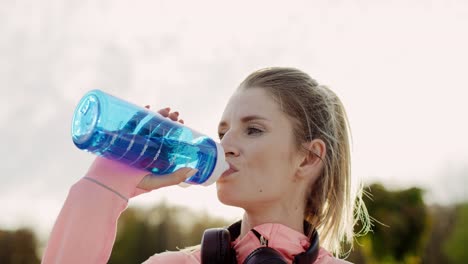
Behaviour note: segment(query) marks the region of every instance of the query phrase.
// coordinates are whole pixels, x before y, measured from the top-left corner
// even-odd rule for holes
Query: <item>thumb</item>
[[[157,175],[149,174],[144,177],[140,182],[137,187],[149,191],[168,186],[176,185],[184,181],[188,178],[194,175],[199,170],[190,168],[181,168],[174,172],[174,173],[162,175]]]

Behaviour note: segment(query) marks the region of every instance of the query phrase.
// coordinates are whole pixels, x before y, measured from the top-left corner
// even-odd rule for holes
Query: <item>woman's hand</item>
[[[137,187],[148,191],[156,189],[167,186],[176,185],[184,181],[188,178],[194,175],[197,171],[196,169],[188,168],[181,168],[171,174],[155,176],[151,174],[146,175],[139,183]],[[184,125],[184,121],[181,119],[179,119],[179,113],[176,111],[171,113],[171,109],[168,107],[158,111],[158,113],[167,118],[169,118],[173,121],[178,122]],[[145,108],[150,109],[148,104]]]

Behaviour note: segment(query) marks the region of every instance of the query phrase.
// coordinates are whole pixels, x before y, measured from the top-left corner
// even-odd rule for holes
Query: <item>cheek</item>
[[[258,147],[253,149],[252,154],[247,163],[248,170],[250,174],[251,181],[257,185],[267,186],[271,184],[277,185],[285,181],[292,172],[291,161],[291,153],[286,146],[275,145],[273,143],[263,148]]]
[[[246,161],[245,165],[248,173],[251,176],[252,180],[261,179],[268,176],[273,171],[275,166],[278,162],[278,153],[275,152],[275,148],[271,146],[267,145],[263,145],[255,144],[257,145],[252,145],[248,155],[245,155]]]

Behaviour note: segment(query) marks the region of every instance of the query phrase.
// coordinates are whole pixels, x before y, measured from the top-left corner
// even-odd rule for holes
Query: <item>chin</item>
[[[245,202],[245,198],[242,194],[242,193],[237,190],[231,186],[229,186],[223,183],[216,183],[218,200],[222,203],[229,206],[242,207],[241,205]],[[241,197],[244,198],[243,200],[240,200]]]

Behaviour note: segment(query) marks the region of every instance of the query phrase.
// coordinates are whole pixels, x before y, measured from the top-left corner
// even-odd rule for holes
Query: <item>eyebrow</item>
[[[256,115],[249,115],[241,118],[241,122],[244,123],[246,123],[255,120],[262,120],[269,121],[269,119]],[[218,127],[223,127],[227,126],[227,122],[225,121],[221,121]]]

